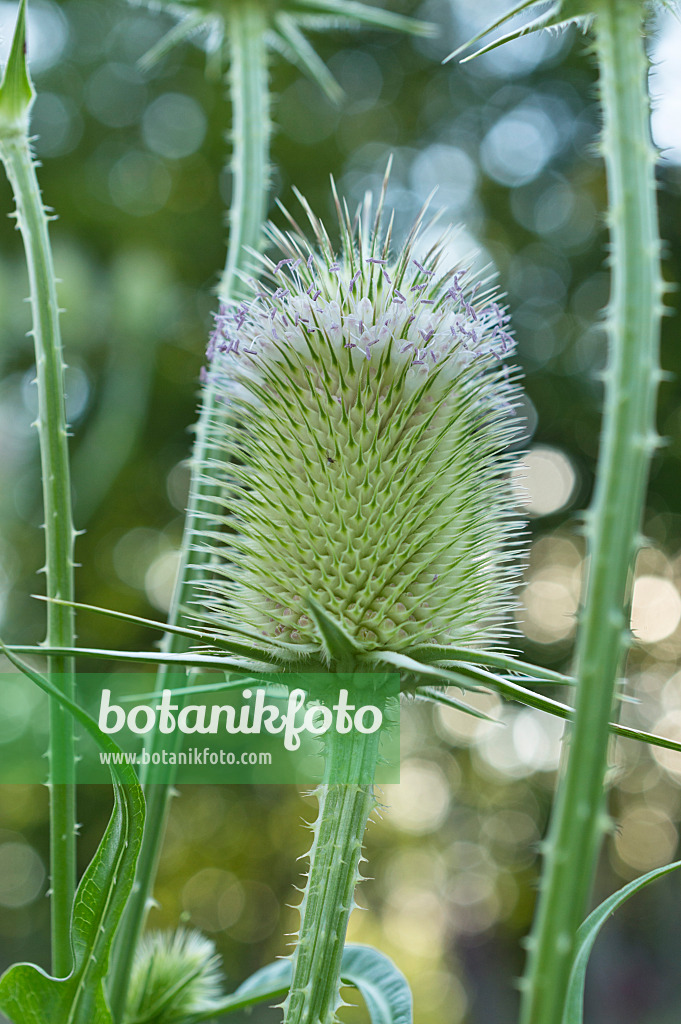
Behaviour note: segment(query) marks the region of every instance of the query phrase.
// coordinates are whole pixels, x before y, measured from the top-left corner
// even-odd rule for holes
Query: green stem
[[[659,378],[658,351],[662,293],[654,173],[655,155],[650,141],[647,66],[641,31],[642,5],[626,0],[601,0],[595,26],[604,119],[603,146],[608,184],[612,257],[612,288],[608,319],[609,363],[606,375],[606,406],[596,488],[589,517],[590,569],[577,651],[578,697],[566,772],[560,784],[548,839],[543,880],[524,984],[521,1024],[561,1024],[575,935],[584,915],[604,826],[604,778],[614,689],[627,644],[627,618],[633,562],[637,548],[650,459],[656,446],[655,401]]]
[[[353,730],[345,735],[331,734],[327,746],[326,783],[318,789],[319,811],[314,827],[314,839],[310,854],[310,869],[300,910],[301,922],[298,940],[293,956],[293,977],[285,1008],[284,1024],[333,1024],[340,1001],[340,978],[342,958],[349,916],[354,906],[354,889],[360,878],[359,865],[364,834],[369,816],[377,803],[373,793],[373,783],[378,757],[378,733],[365,735]],[[347,783],[347,779],[360,780],[361,784]]]
[[[64,372],[56,282],[48,230],[48,217],[44,208],[26,134],[22,132],[0,137],[0,154],[15,196],[18,226],[23,238],[29,275],[38,391],[38,427],[42,468],[46,555],[46,596],[73,602],[73,550],[75,533],[72,522],[70,477],[64,391]],[[76,881],[76,856],[75,761],[72,717],[55,700],[50,703],[49,777],[66,781],[50,785],[50,841],[52,967],[54,976],[63,977],[71,971],[70,920]],[[74,612],[68,606],[47,603],[47,645],[68,648],[74,646]],[[73,659],[61,655],[49,658],[49,673],[69,701],[74,699],[75,687]]]
[[[256,2],[230,4],[229,10],[229,31],[230,59],[229,88],[233,111],[232,156],[233,201],[230,216],[230,232],[226,266],[219,287],[221,301],[238,297],[240,290],[237,272],[243,265],[249,248],[257,248],[261,245],[262,226],[267,212],[270,123],[266,37],[267,25],[265,8]],[[155,876],[172,793],[172,779],[167,773],[159,781],[153,774],[143,777],[147,807],[145,835],[139,858],[135,884],[119,932],[110,986],[110,999],[115,1021],[121,1021],[136,946],[143,928]],[[201,409],[197,426],[192,461],[192,482],[181,551],[179,572],[168,623],[177,625],[206,571],[208,556],[202,553],[198,539],[206,518],[212,514],[211,490],[203,477],[203,468],[214,456],[210,427],[214,419],[215,389],[209,382],[203,390]],[[187,641],[178,635],[166,635],[164,651],[180,654],[187,649]],[[164,689],[168,667],[162,667],[157,676],[157,691]]]

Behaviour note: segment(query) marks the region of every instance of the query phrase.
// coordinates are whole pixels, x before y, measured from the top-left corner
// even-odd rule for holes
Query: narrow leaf
[[[541,0],[523,0],[460,46],[445,58],[445,63],[458,56],[465,50],[476,44],[486,36],[500,28],[524,12],[532,10],[542,6]],[[561,8],[562,0],[556,0],[536,18],[486,45],[467,57],[465,61],[473,59],[504,43],[543,26],[546,20],[559,12]]]
[[[649,872],[625,886],[607,899],[589,915],[578,931],[576,950],[570,979],[563,1024],[583,1024],[583,1007],[586,972],[591,951],[602,926],[613,913],[634,894],[657,879],[672,872],[681,867],[681,860]]]
[[[366,1004],[372,1024],[412,1024],[413,1016],[413,1001],[408,982],[404,975],[386,955],[371,947],[359,945],[348,945],[344,950],[341,975],[344,982],[354,986],[361,994]]]
[[[277,668],[281,667],[279,663],[259,655],[246,661],[227,656],[206,654],[153,652],[130,652],[104,649],[72,647],[52,647],[44,645],[12,645],[9,649],[17,654],[77,656],[133,663],[141,663],[177,665],[193,668],[214,668],[226,670],[253,670],[253,661]]]
[[[66,601],[41,595],[32,595],[35,599],[97,613],[107,617],[130,622],[156,629],[162,632],[198,640],[221,648],[230,653],[259,660],[271,658],[270,646],[280,652],[283,659],[288,652],[298,655],[308,652],[306,648],[267,638],[267,649],[259,646],[247,646],[235,640],[215,634],[213,631],[207,631],[196,628],[168,624],[131,614],[82,603]],[[241,630],[236,627],[232,632],[251,641],[263,639],[257,633]]]
[[[0,87],[0,136],[27,130],[29,113],[34,99],[35,93],[28,70],[26,54],[26,0],[21,0],[19,7],[11,49]]]
[[[360,649],[352,637],[347,633],[342,625],[332,617],[312,598],[308,597],[306,602],[309,613],[316,627],[329,662],[343,663],[356,656]]]
[[[457,673],[455,669],[424,663],[406,654],[389,651],[372,651],[372,652],[360,654],[360,660],[381,665],[388,664],[409,674],[419,677],[429,677],[447,682],[473,692],[481,692],[486,688],[474,685],[464,673]]]
[[[139,69],[145,72],[150,70],[170,52],[196,32],[206,27],[206,15],[202,12],[196,12],[185,16],[139,59],[138,64]]]
[[[349,944],[344,948],[341,973],[343,984],[355,987],[361,994],[366,1004],[372,1024],[412,1024],[412,999],[407,980],[387,956],[368,946]],[[229,996],[211,1009],[191,1017],[185,1024],[197,1024],[201,1021],[211,1020],[229,1012],[247,1009],[259,1003],[283,998],[287,995],[292,979],[292,963],[290,959],[281,959],[257,971]]]
[[[339,105],[344,97],[344,91],[311,45],[300,31],[295,23],[294,19],[284,12],[278,12],[275,16],[275,22],[280,36],[286,48],[288,58],[317,83],[332,103]]]
[[[414,659],[426,664],[451,662],[477,664],[518,674],[531,678],[533,682],[544,682],[557,685],[575,685],[575,679],[541,666],[537,666],[500,653],[472,650],[467,648],[449,645],[426,644],[409,649],[406,653]]]
[[[434,689],[434,687],[422,686],[415,689],[415,695],[424,699],[439,703],[451,708],[465,712],[481,719],[500,724],[498,720],[491,717],[464,705],[446,691]]]
[[[392,31],[404,32],[411,35],[432,36],[437,28],[431,23],[424,22],[355,0],[296,0],[296,7],[301,11],[309,11],[342,19],[346,22],[357,22]]]
[[[106,1001],[104,982],[114,935],[134,880],[135,869],[144,827],[144,801],[141,788],[132,767],[126,764],[111,765],[114,794],[114,809],[102,841],[82,878],[75,897],[71,927],[73,969],[65,979],[53,978],[36,965],[21,963],[10,967],[0,979],[0,1008],[16,1024],[114,1024]],[[93,720],[47,679],[28,666],[0,641],[0,648],[10,662],[63,707],[83,726],[105,753],[120,754],[121,750],[109,737],[101,732]]]
[[[489,690],[495,691],[507,698],[571,722],[574,716],[574,709],[569,706],[550,699],[502,678],[477,671],[474,678],[487,678]],[[681,743],[661,736],[615,723],[610,723],[610,731],[619,736],[681,753]],[[430,686],[420,686],[415,692],[436,702],[448,703],[451,707],[453,698],[442,701],[442,691]],[[448,672],[446,681],[451,685],[461,686],[461,678],[457,672]],[[467,667],[461,665],[460,672],[466,670],[469,675]]]
[[[290,959],[286,958],[274,962],[258,970],[239,986],[232,994],[208,1011],[192,1017],[188,1024],[198,1024],[199,1021],[212,1020],[226,1013],[249,1008],[263,1002],[286,997],[292,978],[292,964]]]

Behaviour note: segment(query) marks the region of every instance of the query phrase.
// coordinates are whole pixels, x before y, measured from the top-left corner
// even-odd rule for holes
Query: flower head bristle
[[[215,512],[203,539],[214,555],[214,577],[204,585],[203,607],[228,635],[230,621],[256,629],[265,637],[309,645],[319,641],[305,603],[310,595],[365,649],[403,650],[422,642],[489,644],[502,638],[516,576],[514,544],[517,533],[505,451],[517,432],[517,387],[504,361],[515,350],[506,314],[489,282],[474,282],[470,270],[446,263],[447,237],[421,254],[422,217],[397,256],[390,254],[390,229],[381,232],[383,195],[373,223],[366,210],[353,221],[336,197],[342,247],[336,252],[323,225],[300,196],[315,237],[313,245],[290,216],[290,229],[267,228],[277,257],[263,257],[263,281],[251,281],[252,299],[220,307],[209,346],[210,372],[220,398],[211,428],[219,458],[203,470],[215,485]]]
[[[126,1009],[126,1022],[142,1019],[149,1024],[178,1024],[196,1014],[208,1011],[223,995],[219,958],[212,942],[197,931],[180,928],[175,931],[146,933],[141,939],[136,953]]]

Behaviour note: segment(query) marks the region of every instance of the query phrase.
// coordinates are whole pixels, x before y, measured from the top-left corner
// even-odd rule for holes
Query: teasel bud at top
[[[498,303],[494,287],[447,259],[447,236],[422,255],[423,215],[400,251],[391,253],[391,225],[381,232],[382,197],[373,223],[366,207],[353,221],[337,199],[341,245],[336,253],[324,227],[300,197],[315,236],[311,242],[291,218],[291,230],[267,229],[276,257],[263,257],[263,282],[252,281],[249,300],[221,307],[207,351],[219,399],[211,431],[220,456],[203,470],[214,486],[216,513],[203,538],[213,555],[213,577],[205,584],[201,603],[216,634],[228,636],[230,623],[275,640],[320,646],[306,603],[310,596],[342,624],[361,649],[405,650],[428,641],[490,647],[504,640],[517,574],[519,532],[509,480],[513,458],[506,450],[518,431],[518,388],[505,362],[515,349],[505,309]]]

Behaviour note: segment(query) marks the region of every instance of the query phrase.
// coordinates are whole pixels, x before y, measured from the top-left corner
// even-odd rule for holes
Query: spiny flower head
[[[141,1018],[148,1024],[181,1024],[196,1014],[208,1011],[223,995],[219,965],[220,961],[213,943],[198,932],[181,929],[175,931],[146,933],[139,943],[132,975],[126,1011],[125,1020],[132,1022]]]
[[[514,524],[505,450],[516,430],[517,389],[504,362],[514,349],[506,314],[487,281],[474,283],[469,271],[446,263],[447,238],[419,257],[420,221],[397,256],[390,253],[390,228],[382,237],[379,213],[372,227],[366,214],[352,220],[338,203],[342,247],[336,254],[325,230],[302,199],[315,234],[312,244],[295,224],[287,233],[270,226],[269,239],[279,251],[277,262],[263,257],[265,283],[252,283],[250,300],[221,307],[207,353],[219,399],[211,430],[220,458],[204,470],[214,486],[216,515],[205,531],[205,543],[214,555],[214,578],[205,584],[204,608],[229,635],[229,622],[293,644],[319,643],[305,605],[309,596],[340,621],[361,648],[403,650],[423,641],[487,644],[501,638],[514,582]]]

